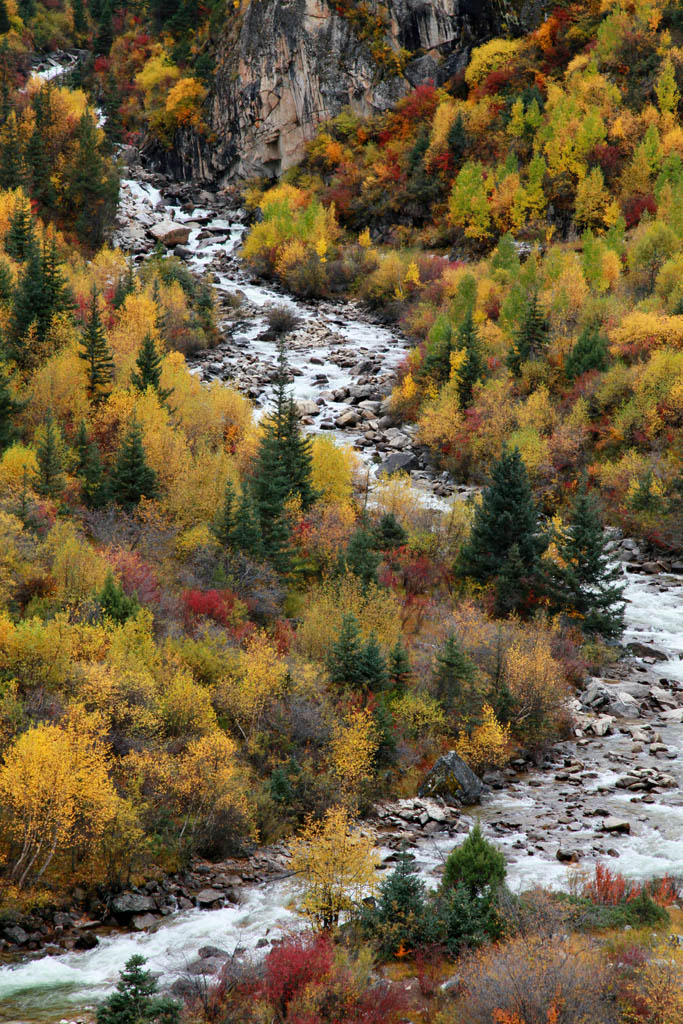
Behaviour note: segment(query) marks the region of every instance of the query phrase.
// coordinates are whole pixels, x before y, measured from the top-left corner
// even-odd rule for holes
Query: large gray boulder
[[[470,805],[479,802],[484,790],[484,786],[478,777],[466,763],[455,751],[452,750],[439,758],[423,782],[418,792],[419,797],[441,797],[446,803],[455,804]]]

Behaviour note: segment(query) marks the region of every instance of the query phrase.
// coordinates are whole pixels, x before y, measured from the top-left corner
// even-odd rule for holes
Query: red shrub
[[[107,553],[107,559],[120,576],[120,583],[125,593],[130,596],[136,594],[141,604],[148,606],[160,604],[161,592],[157,577],[152,567],[135,552],[122,549],[110,549]]]
[[[213,589],[208,591],[190,590],[183,591],[182,600],[186,618],[192,618],[207,617],[226,627],[236,625],[236,619],[241,619],[237,605],[237,596],[229,590],[218,591]]]
[[[286,1017],[288,1004],[312,981],[318,981],[330,972],[333,962],[333,948],[329,937],[323,934],[315,936],[298,936],[290,938],[270,951],[265,960],[264,967],[264,975],[261,985],[263,994],[277,1009],[282,1020]]]
[[[657,213],[657,205],[654,197],[651,193],[647,195],[638,195],[629,197],[624,201],[623,210],[627,228],[635,227],[640,221],[646,210],[653,216]]]

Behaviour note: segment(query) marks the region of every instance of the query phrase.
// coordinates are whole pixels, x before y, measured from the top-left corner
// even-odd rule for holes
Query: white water
[[[86,1012],[113,987],[126,960],[136,951],[147,958],[150,968],[171,983],[195,957],[201,945],[216,945],[230,952],[237,947],[254,950],[259,939],[297,927],[297,920],[290,908],[293,883],[284,881],[243,890],[241,906],[214,911],[185,911],[164,919],[153,932],[103,937],[95,950],[47,957],[0,969],[0,1022],[56,1022],[66,1015]],[[589,769],[595,760],[596,778],[566,800],[593,800],[609,812],[633,818],[632,835],[619,839],[618,869],[631,878],[641,878],[664,873],[683,875],[683,799],[680,789],[669,791],[655,803],[631,805],[631,795],[621,792],[598,795],[597,786],[615,782],[621,767],[605,759],[629,749],[630,742],[620,735],[599,741],[599,747],[578,751]],[[517,890],[537,884],[554,887],[566,887],[568,871],[555,857],[561,831],[555,822],[557,791],[562,789],[549,773],[539,787],[531,788],[526,777],[487,799],[480,811],[483,827],[507,853],[509,884]],[[628,576],[626,642],[637,639],[668,651],[671,660],[658,666],[658,676],[683,681],[683,583],[675,578]],[[208,270],[217,254],[235,251],[244,230],[243,225],[220,220],[200,209],[187,213],[176,207],[154,210],[162,199],[161,192],[149,185],[127,180],[123,187],[122,209],[128,217],[145,226],[172,215],[177,221],[212,220],[212,225],[221,229],[221,241],[198,250],[200,228],[193,228],[188,246],[194,254],[187,260],[194,271]],[[327,315],[329,327],[353,342],[357,354],[378,349],[384,353],[390,370],[404,353],[389,331],[336,311]],[[300,399],[316,398],[315,373],[325,372],[331,389],[348,381],[348,373],[325,360],[322,366],[310,363],[310,355],[329,356],[329,349],[293,351],[291,364],[302,371],[295,379],[295,396]],[[293,306],[301,318],[321,320],[314,308],[295,302],[271,289],[247,283],[237,270],[234,275],[218,274],[215,287],[220,291],[241,290],[257,308],[273,303]],[[447,854],[461,838],[425,838],[416,851],[418,866],[428,881],[435,881]],[[274,357],[273,346],[256,339],[265,322],[258,318],[242,335],[250,351]],[[573,843],[590,848],[596,837],[592,826],[568,833]],[[665,743],[682,750],[683,726],[661,728]],[[657,765],[683,781],[681,758]],[[547,842],[528,842],[530,823],[543,835],[547,830]],[[502,820],[515,826],[501,836],[494,827]]]

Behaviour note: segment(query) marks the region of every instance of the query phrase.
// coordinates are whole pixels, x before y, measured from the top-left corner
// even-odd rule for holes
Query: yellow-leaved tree
[[[299,875],[302,890],[299,911],[310,920],[315,929],[328,930],[337,926],[342,913],[348,912],[375,889],[378,862],[371,839],[352,826],[347,809],[341,805],[328,810],[324,818],[318,822],[309,818],[302,832],[292,843],[292,867]]]
[[[359,797],[362,785],[371,777],[373,762],[379,743],[376,726],[371,711],[366,709],[352,711],[344,723],[335,725],[332,746],[332,767],[339,780],[347,805],[355,805]]]

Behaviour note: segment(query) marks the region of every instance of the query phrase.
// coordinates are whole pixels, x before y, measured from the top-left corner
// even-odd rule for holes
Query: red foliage
[[[612,906],[632,900],[645,891],[656,904],[664,907],[672,905],[678,899],[678,889],[674,881],[668,875],[643,885],[627,880],[618,872],[614,872],[602,862],[598,862],[595,866],[594,878],[585,883],[583,895],[599,905]]]
[[[617,146],[606,144],[596,144],[593,149],[590,158],[599,164],[604,173],[605,177],[609,180],[616,174],[621,167],[623,156],[620,150]]]
[[[496,95],[503,90],[511,81],[516,73],[514,67],[504,67],[493,71],[481,82],[475,91],[475,98],[480,99],[486,96],[491,96]]]
[[[161,591],[157,577],[151,566],[141,558],[138,553],[122,549],[110,549],[107,553],[107,559],[119,575],[121,585],[125,593],[130,596],[136,595],[141,604],[148,606],[160,604],[161,598]]]
[[[290,621],[285,619],[278,619],[275,623],[273,630],[273,639],[278,655],[282,656],[286,655],[289,651],[293,642],[295,633],[292,625]]]
[[[104,56],[99,56],[95,59],[94,66],[94,71],[97,73],[104,73],[108,72],[109,68],[109,59]]]
[[[228,590],[213,590],[203,591],[193,589],[184,591],[181,598],[187,619],[207,617],[226,627],[231,626],[234,622],[234,616],[235,604],[237,599],[235,594]]]
[[[327,935],[322,934],[313,937],[301,936],[292,937],[270,951],[264,962],[264,975],[261,984],[262,994],[278,1009],[281,1019],[285,1019],[289,1003],[311,982],[319,980],[331,970],[333,963],[333,950],[331,941]]]
[[[499,319],[501,308],[501,301],[499,296],[491,294],[493,295],[489,295],[485,303],[485,312],[488,318],[495,322]]]
[[[652,194],[647,195],[638,195],[632,196],[626,199],[623,204],[623,211],[627,228],[637,226],[646,210],[654,217],[657,211],[657,202]]]

